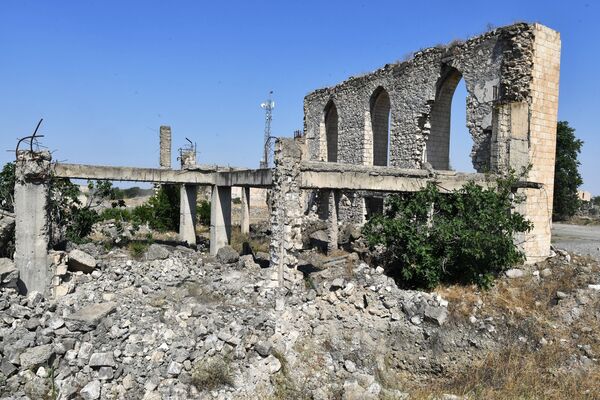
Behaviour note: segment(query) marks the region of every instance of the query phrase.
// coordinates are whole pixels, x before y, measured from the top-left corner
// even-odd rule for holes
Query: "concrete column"
[[[172,149],[171,140],[171,130],[170,126],[160,126],[160,167],[166,169],[171,169],[171,147]]]
[[[336,190],[329,190],[325,192],[325,195],[328,199],[328,209],[327,224],[328,244],[327,249],[328,253],[338,249],[338,226]]]
[[[36,152],[22,151],[17,154],[16,168],[15,197],[14,201],[15,211],[15,264],[20,273],[19,291],[24,294],[33,291],[37,291],[43,294],[49,290],[52,274],[48,257],[48,244],[49,240],[48,227],[48,200],[51,156],[49,152]]]
[[[182,184],[180,191],[180,223],[179,232],[180,240],[185,242],[189,245],[194,246],[196,245],[196,233],[195,229],[196,221],[196,205],[198,186],[196,185]]]
[[[219,249],[229,244],[231,236],[231,187],[227,186],[213,186],[212,190],[211,207],[210,245],[210,255],[216,255]]]
[[[241,220],[240,224],[241,228],[241,234],[245,235],[249,234],[250,230],[250,217],[249,213],[250,203],[250,187],[241,187]]]

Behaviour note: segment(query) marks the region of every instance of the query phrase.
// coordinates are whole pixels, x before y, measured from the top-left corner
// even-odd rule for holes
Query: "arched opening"
[[[460,79],[454,93],[454,98],[451,105],[451,116],[449,156],[449,169],[464,172],[476,172],[473,163],[471,156],[471,152],[473,144],[469,130],[466,125],[467,117],[466,113],[467,107],[467,91],[464,79]]]
[[[370,106],[371,124],[373,136],[373,165],[378,166],[388,166],[389,136],[390,138],[390,124],[391,108],[389,95],[385,89],[378,87],[373,94],[370,101]]]
[[[327,162],[337,162],[338,144],[338,114],[337,109],[333,101],[329,101],[325,108],[324,112],[325,116],[325,130],[327,149]]]
[[[474,171],[471,158],[465,155],[470,155],[472,142],[470,138],[470,134],[466,126],[466,104],[467,92],[462,75],[457,69],[450,67],[444,67],[441,77],[437,86],[436,98],[431,110],[430,119],[431,128],[426,147],[427,151],[427,160],[434,169],[445,170],[454,169],[465,172]]]

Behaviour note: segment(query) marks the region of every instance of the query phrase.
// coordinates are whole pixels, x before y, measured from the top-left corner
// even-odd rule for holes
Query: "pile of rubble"
[[[0,263],[0,350],[0,399],[80,398],[86,399],[288,398],[403,399],[409,396],[384,377],[391,370],[426,376],[467,365],[483,350],[496,348],[507,334],[499,323],[476,318],[471,321],[452,318],[447,303],[439,294],[402,290],[379,267],[371,268],[352,254],[333,258],[316,268],[308,255],[297,269],[278,270],[264,267],[266,254],[240,256],[234,249],[225,246],[215,258],[189,248],[152,244],[140,260],[133,259],[125,249],[107,250],[89,243],[68,253],[52,253],[56,270],[54,296],[47,301],[38,292],[19,297],[12,284],[18,276],[11,261],[3,258]]]

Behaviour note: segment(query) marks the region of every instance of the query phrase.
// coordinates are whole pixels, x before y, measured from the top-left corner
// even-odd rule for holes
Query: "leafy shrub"
[[[111,219],[130,222],[135,226],[147,223],[151,228],[162,232],[167,231],[177,231],[179,227],[179,222],[180,198],[179,187],[175,185],[164,185],[146,203],[129,210],[118,205],[114,207],[103,210],[100,216],[100,220],[107,220]]]
[[[198,221],[199,223],[203,225],[208,226],[210,225],[211,213],[211,204],[210,202],[206,200],[202,200],[197,203],[196,210]]]
[[[387,199],[384,213],[376,215],[367,222],[363,231],[371,247],[383,247],[381,259],[390,274],[406,286],[430,289],[442,282],[476,283],[485,287],[491,283],[493,276],[524,259],[524,255],[513,242],[513,234],[529,231],[531,223],[514,210],[514,205],[524,201],[522,197],[513,195],[512,188],[518,179],[513,175],[505,179],[499,179],[495,189],[486,189],[472,182],[449,194],[442,194],[436,186],[430,183],[426,188],[418,192],[391,196]]]
[[[139,215],[146,217],[150,213],[152,217],[148,222],[151,228],[162,232],[167,231],[176,231],[179,229],[180,209],[180,194],[179,185],[163,185],[156,194],[149,199],[148,204],[150,210],[143,208],[139,211]]]
[[[15,172],[15,165],[14,161],[9,163],[5,164],[0,174],[0,208],[7,211],[12,212],[14,211],[14,204],[13,206],[14,198]]]
[[[68,180],[70,179],[51,179],[50,183],[48,208],[50,225],[51,237],[50,244],[55,246],[67,240],[77,243],[82,243],[87,235],[91,232],[92,225],[99,220],[97,211],[87,204],[83,206],[79,198],[81,193],[79,187]]]

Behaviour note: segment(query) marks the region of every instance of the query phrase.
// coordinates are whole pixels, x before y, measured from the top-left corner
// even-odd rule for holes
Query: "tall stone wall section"
[[[532,168],[528,176],[529,180],[542,183],[544,185],[542,190],[526,189],[524,193],[527,199],[523,206],[521,211],[534,223],[535,229],[525,236],[523,246],[526,253],[532,255],[528,260],[536,261],[545,256],[549,250],[551,235],[552,204],[553,198],[556,143],[559,85],[561,40],[559,33],[536,23],[534,30],[535,38],[533,46],[533,69],[531,85],[529,116],[529,161]]]

